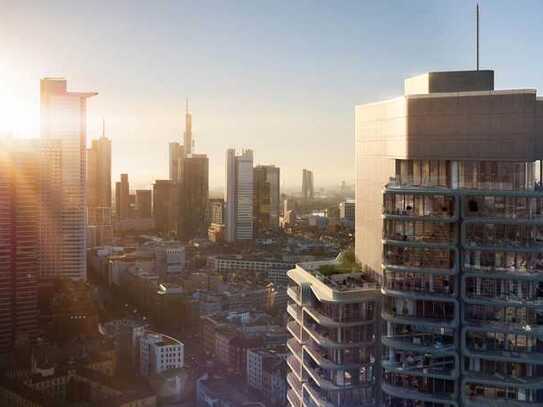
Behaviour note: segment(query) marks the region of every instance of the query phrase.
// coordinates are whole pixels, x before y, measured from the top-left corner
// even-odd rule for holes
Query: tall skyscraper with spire
[[[185,127],[184,138],[184,152],[186,156],[192,154],[193,145],[192,132],[192,116],[189,110],[189,103],[187,97],[186,102]]]

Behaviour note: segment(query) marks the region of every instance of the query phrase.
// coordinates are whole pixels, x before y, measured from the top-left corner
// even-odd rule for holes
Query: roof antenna
[[[106,119],[102,118],[102,137],[105,138],[105,120]]]
[[[478,72],[479,70],[479,4],[477,1],[476,10],[476,66]]]

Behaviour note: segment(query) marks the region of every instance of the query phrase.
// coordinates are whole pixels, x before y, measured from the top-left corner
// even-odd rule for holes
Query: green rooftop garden
[[[357,262],[353,249],[350,249],[343,252],[338,256],[338,260],[336,264],[324,265],[319,267],[318,272],[326,277],[337,274],[343,274],[360,272],[362,271],[360,266]]]

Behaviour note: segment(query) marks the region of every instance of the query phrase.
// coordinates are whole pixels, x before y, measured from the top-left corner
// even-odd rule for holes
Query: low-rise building
[[[138,338],[139,352],[139,368],[140,374],[147,376],[153,374],[161,373],[168,370],[182,368],[184,365],[184,345],[179,341],[163,334],[151,332],[148,331]]]

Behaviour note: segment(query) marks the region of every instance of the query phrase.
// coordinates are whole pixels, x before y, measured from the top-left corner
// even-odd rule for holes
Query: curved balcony
[[[492,321],[467,319],[465,313],[462,314],[462,323],[465,330],[476,330],[481,329],[486,331],[503,333],[508,334],[512,334],[533,335],[543,340],[543,326],[534,323],[520,322]]]
[[[454,241],[444,242],[435,242],[424,240],[397,240],[389,238],[382,238],[382,244],[401,247],[408,247],[436,249],[447,249],[452,250],[456,249],[456,244]]]
[[[415,300],[423,300],[445,302],[450,302],[454,303],[456,308],[458,305],[458,301],[457,301],[453,292],[447,294],[443,293],[435,293],[420,291],[395,290],[382,287],[381,291],[383,295],[408,299]]]
[[[295,392],[297,396],[300,400],[302,397],[302,382],[298,380],[294,373],[288,373],[286,378],[287,382],[292,390]]]
[[[287,392],[287,399],[291,406],[294,407],[302,407],[302,403],[301,400],[296,394],[293,390],[289,389]]]
[[[368,341],[359,342],[339,343],[319,333],[309,326],[304,326],[305,330],[314,341],[320,346],[327,348],[343,349],[357,347],[362,347],[366,346],[371,345],[375,342],[374,340]]]
[[[454,367],[452,368],[446,369],[438,367],[407,366],[398,362],[394,362],[387,360],[382,360],[381,364],[385,372],[389,372],[413,376],[434,378],[437,379],[453,380],[457,379],[459,374],[457,358],[455,354]]]
[[[526,377],[516,378],[511,376],[507,376],[497,373],[491,374],[469,371],[463,368],[462,370],[463,380],[463,389],[467,383],[475,383],[492,386],[501,387],[511,387],[535,390],[540,390],[543,386],[543,377]]]
[[[493,297],[476,296],[474,297],[465,295],[464,302],[468,304],[483,305],[491,305],[513,307],[528,307],[536,309],[538,311],[543,311],[543,299],[524,300],[519,298],[515,296],[509,296],[501,298]]]
[[[397,339],[395,337],[381,336],[381,342],[382,344],[393,349],[409,351],[411,352],[426,353],[432,354],[437,353],[444,356],[456,355],[457,351],[455,344],[446,345],[438,344],[439,343],[424,344],[422,340],[418,343],[413,343],[414,336],[410,341]]]
[[[335,405],[331,403],[321,396],[317,390],[313,388],[310,384],[306,383],[304,383],[303,388],[307,392],[314,403],[319,407],[336,407]]]
[[[499,241],[494,244],[489,244],[485,242],[479,242],[472,240],[467,240],[462,239],[462,247],[466,250],[498,251],[503,251],[531,253],[539,253],[543,248],[543,242],[539,243],[530,243],[528,244],[516,243],[512,241]]]
[[[287,323],[287,329],[291,334],[299,343],[303,343],[301,325],[300,325],[295,321],[291,321]]]
[[[462,396],[463,406],[468,407],[543,407],[543,402],[529,401],[523,401],[507,399],[490,399],[485,397],[469,396]]]
[[[351,327],[363,325],[369,325],[375,323],[375,319],[367,320],[363,320],[348,322],[340,322],[333,319],[325,315],[320,312],[315,308],[310,306],[304,306],[304,312],[308,314],[314,321],[320,325],[333,328],[340,327]]]
[[[466,327],[462,329],[461,338],[462,353],[469,357],[475,357],[483,359],[510,362],[516,362],[543,365],[543,352],[529,350],[525,351],[507,350],[501,350],[491,349],[484,344],[477,343],[473,340],[476,343],[468,344],[467,341],[467,336],[469,332],[475,332],[486,333],[487,329],[474,327],[474,328]],[[507,329],[503,329],[503,333],[513,333]],[[526,330],[523,334],[526,335]]]
[[[439,328],[456,328],[458,325],[458,320],[456,317],[451,320],[445,320],[441,319],[424,317],[420,317],[415,315],[396,315],[389,312],[384,309],[381,314],[382,318],[387,321],[401,324],[419,326],[425,326]]]
[[[402,399],[417,400],[428,402],[439,403],[445,404],[449,406],[458,407],[458,403],[456,402],[453,394],[447,393],[425,393],[414,390],[410,388],[406,388],[399,386],[392,385],[387,383],[383,382],[381,386],[383,392],[391,396]]]
[[[318,369],[314,369],[305,364],[303,367],[308,374],[319,387],[321,389],[327,391],[345,391],[354,389],[358,389],[371,387],[375,384],[373,382],[367,383],[361,383],[354,385],[350,385],[342,386],[334,384],[333,382],[325,378],[320,375]]]
[[[288,304],[287,307],[287,311],[290,316],[296,321],[301,324],[302,318],[302,312],[298,305],[294,304]]]
[[[305,346],[304,350],[319,367],[330,370],[344,370],[358,368],[362,366],[370,366],[374,363],[370,361],[347,364],[346,363],[338,364],[332,361],[323,355],[319,350],[314,347],[310,346]]]
[[[462,274],[466,277],[479,277],[495,279],[524,279],[532,281],[543,281],[543,265],[539,268],[517,268],[511,267],[507,268],[503,267],[475,266],[471,265],[463,265],[464,273]]]
[[[464,224],[473,223],[479,223],[502,224],[518,224],[539,225],[543,225],[543,218],[542,214],[537,216],[519,217],[502,217],[480,216],[468,216],[463,219]]]
[[[288,287],[287,289],[287,293],[288,297],[292,299],[296,304],[300,306],[302,305],[300,296],[298,294],[292,287]]]
[[[288,349],[292,352],[293,355],[295,355],[299,358],[302,356],[297,356],[303,354],[302,353],[302,345],[294,338],[290,338],[292,339],[287,340],[287,345]]]
[[[291,371],[296,377],[299,381],[303,381],[302,369],[302,365],[299,359],[293,355],[289,355],[287,358],[287,364]]]
[[[458,274],[458,267],[448,268],[433,268],[413,266],[385,264],[381,266],[384,271],[397,272],[422,273],[434,274],[441,275],[453,275]]]

